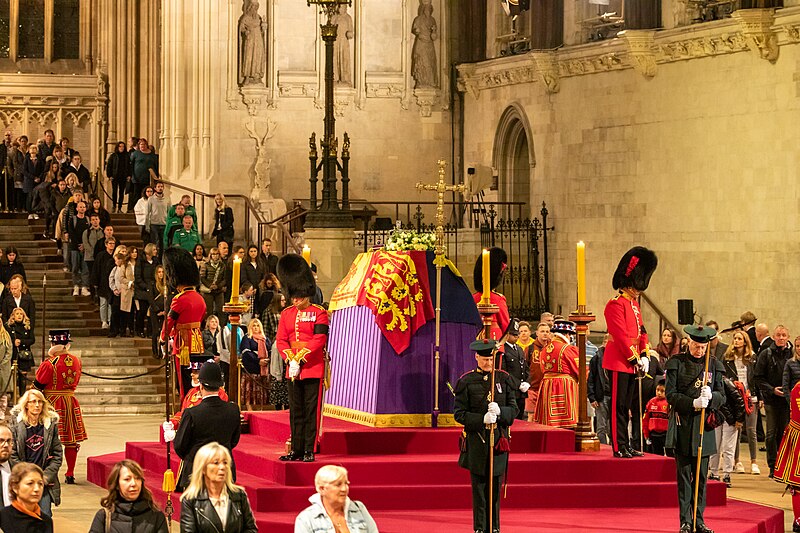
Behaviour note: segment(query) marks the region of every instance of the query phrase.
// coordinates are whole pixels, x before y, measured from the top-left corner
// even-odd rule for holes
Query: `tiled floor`
[[[94,455],[122,451],[126,440],[157,440],[161,417],[147,415],[114,417],[106,416],[88,416],[85,420],[90,438],[85,442],[80,451],[76,475],[77,484],[72,486],[62,485],[62,505],[54,510],[55,530],[62,532],[74,532],[87,531],[92,520],[99,507],[99,500],[104,494],[103,490],[85,481],[86,457]],[[729,496],[737,499],[779,507],[785,510],[785,522],[787,531],[791,531],[791,500],[788,494],[782,497],[784,487],[768,479],[766,463],[761,452],[759,459],[759,465],[764,473],[759,476],[741,474],[732,476],[733,488],[729,490]],[[178,531],[176,523],[172,531]]]

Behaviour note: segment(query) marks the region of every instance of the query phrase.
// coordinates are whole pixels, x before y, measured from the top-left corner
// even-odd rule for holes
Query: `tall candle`
[[[240,276],[241,258],[237,255],[233,260],[233,267],[231,293],[231,303],[238,303],[239,299],[240,280]]]
[[[490,302],[491,285],[490,284],[491,273],[490,268],[490,254],[489,250],[484,249],[482,253],[482,302],[486,303]]]
[[[577,242],[577,252],[576,256],[577,260],[577,303],[579,307],[586,305],[586,294],[585,271],[585,245],[583,241]]]
[[[311,266],[311,251],[309,246],[308,245],[304,245],[302,251],[302,257],[305,259],[309,266]]]

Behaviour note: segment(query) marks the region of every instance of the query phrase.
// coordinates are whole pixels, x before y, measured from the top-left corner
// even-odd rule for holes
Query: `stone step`
[[[142,394],[157,395],[163,395],[166,387],[162,384],[152,383],[139,383],[137,379],[135,384],[125,386],[121,385],[105,385],[102,383],[112,383],[110,382],[84,384],[84,379],[82,378],[81,382],[76,391],[80,397],[90,394],[120,394],[126,391]],[[116,383],[123,383],[121,382],[113,382]]]
[[[165,411],[165,405],[162,397],[162,404],[126,405],[88,405],[82,408],[82,412],[84,416],[101,415],[163,415]]]
[[[164,400],[163,395],[147,394],[127,394],[123,395],[117,394],[92,394],[88,395],[78,395],[81,406],[98,405],[150,405],[154,404],[163,406]]]

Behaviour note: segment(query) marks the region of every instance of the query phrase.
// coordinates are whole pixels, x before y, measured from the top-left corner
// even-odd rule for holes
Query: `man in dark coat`
[[[527,392],[530,387],[528,380],[529,368],[522,348],[516,344],[519,337],[519,320],[513,317],[509,323],[505,336],[504,353],[501,355],[498,367],[507,372],[512,379],[516,390],[515,394],[518,410],[517,419],[526,420],[525,412],[525,401],[527,397]]]
[[[203,399],[200,404],[184,411],[177,433],[170,434],[170,428],[165,427],[165,441],[174,438],[175,453],[182,459],[177,485],[176,492],[182,492],[188,485],[193,466],[193,460],[198,450],[207,443],[216,442],[227,448],[232,458],[231,468],[235,482],[236,475],[235,464],[233,460],[233,450],[240,440],[240,412],[238,407],[233,403],[223,401],[219,396],[219,391],[223,384],[222,371],[217,363],[207,362],[199,370],[199,389]]]
[[[508,461],[508,443],[509,429],[518,413],[515,391],[511,377],[503,370],[496,370],[493,402],[488,401],[491,390],[491,374],[496,343],[491,339],[478,339],[469,346],[476,354],[477,368],[463,375],[455,386],[454,420],[463,425],[459,465],[469,470],[471,475],[473,506],[473,527],[476,533],[499,532],[499,506],[500,476],[506,472]],[[488,511],[488,494],[490,480],[492,484],[492,516],[490,529]],[[494,459],[493,478],[489,480],[489,459]],[[494,442],[490,442],[490,425],[495,425]]]
[[[714,533],[704,523],[703,514],[706,503],[706,487],[709,457],[716,452],[715,430],[706,428],[703,432],[696,521],[693,528],[693,512],[694,490],[698,452],[700,445],[700,424],[706,422],[702,419],[703,409],[718,410],[726,401],[723,382],[725,371],[722,363],[712,357],[709,362],[708,375],[704,377],[705,369],[705,356],[709,341],[717,334],[715,329],[705,326],[685,326],[684,331],[689,337],[689,352],[676,355],[666,363],[666,398],[674,413],[670,416],[665,447],[674,449],[677,469],[677,474],[680,520],[681,524],[680,533]]]

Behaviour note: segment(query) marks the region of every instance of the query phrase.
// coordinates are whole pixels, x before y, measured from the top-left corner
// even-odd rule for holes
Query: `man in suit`
[[[235,404],[223,401],[218,394],[223,384],[222,370],[217,363],[207,362],[199,370],[199,390],[203,398],[199,405],[185,410],[177,432],[165,430],[164,437],[166,441],[174,440],[175,453],[182,459],[177,485],[176,492],[182,492],[188,485],[194,458],[198,450],[207,443],[216,442],[227,448],[233,458],[233,448],[238,444],[240,436],[240,410]],[[236,475],[235,464],[232,459],[231,469],[235,481]]]
[[[724,360],[724,356],[729,346],[729,345],[725,343],[720,340],[719,335],[710,341],[709,347],[712,357],[714,357],[721,361]],[[705,326],[712,327],[715,331],[719,332],[720,328],[718,323],[713,320],[705,322]]]
[[[505,336],[504,352],[500,358],[499,367],[508,373],[516,389],[515,396],[518,408],[517,419],[526,420],[525,409],[525,401],[527,397],[527,392],[530,387],[528,380],[529,368],[522,348],[516,344],[519,337],[519,320],[513,317],[509,323]]]
[[[0,495],[2,498],[2,505],[7,506],[11,505],[11,500],[9,490],[9,482],[11,470],[10,458],[13,450],[13,434],[8,426],[3,423],[0,426],[0,474],[1,478]]]

